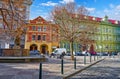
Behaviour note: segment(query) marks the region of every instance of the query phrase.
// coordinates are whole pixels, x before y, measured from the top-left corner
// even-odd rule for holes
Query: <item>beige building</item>
[[[45,54],[47,52],[51,53],[53,50],[59,46],[58,39],[58,33],[57,35],[58,28],[55,24],[48,22],[41,17],[40,16],[32,20],[30,20],[29,24],[27,26],[27,32],[25,38],[25,49],[30,49],[28,50],[33,51],[37,50],[41,52],[39,53]]]

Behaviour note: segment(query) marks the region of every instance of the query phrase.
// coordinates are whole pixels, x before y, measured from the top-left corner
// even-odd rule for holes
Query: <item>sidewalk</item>
[[[39,63],[0,63],[0,79],[39,79]],[[61,59],[51,58],[47,59],[49,60],[48,62],[44,62],[42,65],[42,79],[62,79],[61,68]],[[69,57],[65,57],[64,62],[64,73],[65,73],[73,69],[74,69],[74,61],[70,60]],[[89,65],[90,64],[89,59],[89,57],[87,57],[86,62],[87,64],[86,65],[83,64],[83,60],[84,60],[83,56],[78,56],[80,57],[76,57],[77,69],[80,69],[86,66],[88,63]],[[94,61],[94,58],[92,58],[92,61]]]
[[[95,65],[93,65],[93,66],[78,74],[77,74],[71,78],[68,79],[120,79],[120,73],[119,75],[120,71],[120,57],[110,57],[112,58],[108,57],[103,61],[102,61],[99,63]]]

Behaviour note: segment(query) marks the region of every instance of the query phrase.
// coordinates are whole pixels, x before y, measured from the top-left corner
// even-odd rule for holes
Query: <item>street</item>
[[[120,59],[118,57],[112,58],[107,57],[106,59],[91,67],[78,74],[77,74],[71,78],[69,79],[119,79],[120,77],[119,72],[120,74]],[[39,63],[0,63],[0,79],[39,79]],[[62,79],[63,77],[63,75],[61,73],[61,59],[51,58],[49,58],[49,61],[42,64],[42,79]],[[70,58],[66,57],[65,56],[64,65],[64,74],[68,72],[69,72],[73,73],[72,72],[74,69],[74,64],[73,64],[74,62],[68,59]],[[75,69],[81,69],[86,66],[88,66],[83,64],[83,56],[80,56],[76,57],[77,61],[76,60],[77,64],[77,68]],[[87,58],[87,64],[90,64],[88,59],[90,58],[88,56]],[[94,59],[93,57],[92,62]]]
[[[119,75],[120,71],[120,58],[109,58],[105,59],[104,61],[102,61],[99,63],[89,68],[81,73],[80,73],[75,76],[69,79],[120,79],[120,73]]]

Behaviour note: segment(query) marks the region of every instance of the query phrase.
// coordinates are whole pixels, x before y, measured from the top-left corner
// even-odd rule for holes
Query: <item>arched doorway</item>
[[[46,53],[48,50],[48,46],[46,44],[43,44],[40,46],[40,50],[42,54],[46,54]]]
[[[32,44],[31,46],[30,44],[30,51],[35,50],[37,50],[37,45],[36,44]]]

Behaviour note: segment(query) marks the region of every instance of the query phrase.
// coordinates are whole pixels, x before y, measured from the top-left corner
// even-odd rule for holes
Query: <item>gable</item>
[[[48,24],[48,22],[40,16],[32,20],[30,20],[30,23],[41,24]]]

